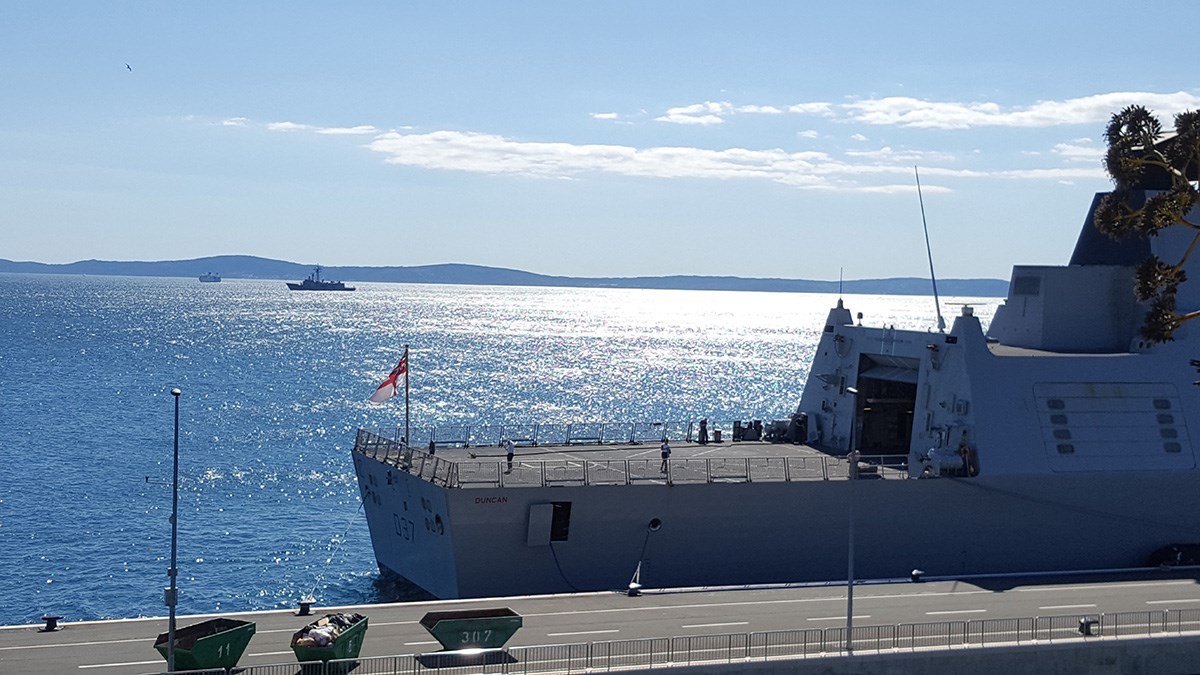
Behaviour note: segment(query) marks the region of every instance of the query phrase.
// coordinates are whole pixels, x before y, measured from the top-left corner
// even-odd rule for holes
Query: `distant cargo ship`
[[[286,283],[289,289],[295,291],[355,291],[354,287],[346,286],[343,282],[339,281],[321,280],[321,266],[316,266],[313,273],[300,283]]]
[[[201,274],[199,277],[199,281],[209,283],[218,282],[222,281],[221,276],[217,273],[211,273]]]

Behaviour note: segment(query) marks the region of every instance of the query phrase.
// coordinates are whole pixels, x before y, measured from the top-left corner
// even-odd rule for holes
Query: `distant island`
[[[831,293],[838,292],[839,281],[687,275],[631,277],[572,277],[545,275],[510,269],[464,264],[437,264],[417,266],[363,267],[322,267],[323,277],[348,281],[373,282],[516,286],[613,288]],[[90,260],[64,264],[51,264],[0,259],[0,273],[112,275],[116,276],[197,277],[211,271],[218,271],[223,279],[301,279],[310,274],[314,265],[249,256],[231,255],[169,261],[112,261]],[[843,292],[863,294],[931,295],[929,278],[900,278],[849,280],[841,282]],[[949,296],[1004,297],[1008,289],[1008,281],[993,279],[938,279],[939,293]]]

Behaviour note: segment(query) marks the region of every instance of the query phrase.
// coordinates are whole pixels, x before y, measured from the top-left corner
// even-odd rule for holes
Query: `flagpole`
[[[404,359],[406,366],[404,374],[405,378],[405,440],[407,447],[412,447],[410,434],[409,423],[409,372],[411,365],[408,361],[408,355],[409,349],[407,343],[405,346]]]

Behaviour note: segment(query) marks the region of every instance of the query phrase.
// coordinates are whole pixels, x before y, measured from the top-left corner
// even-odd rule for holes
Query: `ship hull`
[[[846,579],[850,509],[854,508],[854,562],[857,578],[905,578],[915,569],[939,576],[1124,568],[1144,565],[1153,551],[1169,543],[1194,539],[1199,528],[1200,498],[1193,472],[1007,476],[930,480],[841,480],[764,483],[479,489],[444,488],[356,452],[355,460],[378,564],[439,598],[453,598],[624,589],[641,561],[640,582],[648,588],[832,581]],[[544,544],[531,534],[538,504],[571,503],[569,529],[565,539]],[[649,526],[655,518],[662,524],[653,532]]]

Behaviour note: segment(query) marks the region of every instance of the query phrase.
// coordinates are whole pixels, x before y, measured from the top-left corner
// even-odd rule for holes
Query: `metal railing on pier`
[[[780,482],[849,479],[851,464],[847,458],[815,454],[756,457],[674,458],[668,461],[668,470],[663,473],[657,452],[651,457],[632,459],[536,459],[523,454],[510,465],[505,459],[446,459],[419,447],[405,446],[402,440],[359,429],[354,450],[439,485],[456,488],[479,487],[537,487],[558,486]],[[859,456],[857,474],[858,479],[903,479],[908,477],[905,456]]]
[[[502,650],[503,658],[447,667],[445,657],[433,660],[437,667],[431,666],[427,655],[403,655],[306,663],[305,675],[330,675],[351,670],[357,675],[405,675],[434,671],[441,673],[535,673],[602,672],[659,667],[682,667],[701,664],[746,664],[771,660],[822,658],[846,654],[846,627],[821,628],[621,640],[509,648]],[[851,647],[855,653],[909,652],[1014,645],[1085,643],[1137,637],[1171,637],[1200,633],[1200,609],[1171,609],[1156,611],[1066,615],[860,626],[853,628]],[[297,663],[257,665],[236,668],[241,675],[295,675]],[[192,675],[224,675],[224,670],[186,671]]]

